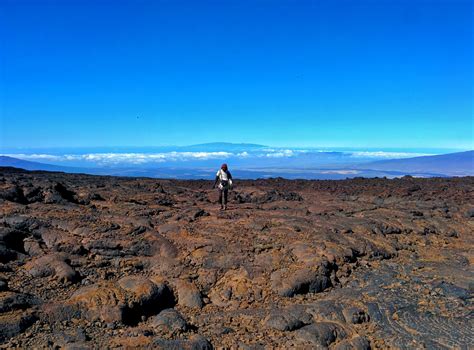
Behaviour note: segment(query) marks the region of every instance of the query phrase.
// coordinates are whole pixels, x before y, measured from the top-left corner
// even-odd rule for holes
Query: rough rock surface
[[[275,179],[238,181],[230,196],[229,211],[219,211],[216,192],[211,189],[211,181],[188,181],[106,177],[29,171],[0,167],[0,347],[87,349],[128,348],[185,349],[240,348],[249,349],[269,348],[374,349],[398,348],[465,349],[474,347],[472,308],[473,279],[474,178],[430,179],[357,179],[338,181],[312,181]]]

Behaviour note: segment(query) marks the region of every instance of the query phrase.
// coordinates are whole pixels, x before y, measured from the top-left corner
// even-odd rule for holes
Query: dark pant
[[[226,205],[227,203],[228,192],[228,188],[223,188],[225,189],[219,190],[219,203],[221,203],[221,205]]]

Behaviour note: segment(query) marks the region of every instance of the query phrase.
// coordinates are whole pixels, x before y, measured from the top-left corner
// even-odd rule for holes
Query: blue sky
[[[279,146],[323,146],[387,148],[473,148],[472,1],[448,0],[294,1],[81,1],[0,0],[0,148],[182,145],[218,141],[258,143]]]

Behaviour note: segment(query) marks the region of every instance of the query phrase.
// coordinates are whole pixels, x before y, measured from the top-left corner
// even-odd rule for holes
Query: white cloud
[[[356,170],[324,170],[326,171],[321,171],[318,173],[325,174],[333,174],[348,175],[359,174],[360,172]]]
[[[425,156],[429,154],[421,153],[398,152],[371,151],[359,151],[357,152],[353,152],[349,155],[352,157],[359,158],[379,158],[386,159],[405,158],[423,156]]]
[[[291,150],[282,150],[277,152],[267,153],[265,155],[266,157],[275,158],[287,157],[291,157],[296,154]]]
[[[263,156],[270,158],[274,158],[291,157],[297,156],[300,154],[309,152],[308,150],[300,149],[265,149],[266,152]]]
[[[120,163],[141,164],[151,162],[179,161],[194,160],[204,160],[228,158],[234,155],[228,152],[167,152],[165,153],[100,153],[78,154],[55,155],[43,154],[5,154],[8,156],[25,160],[43,160],[59,162],[66,161],[80,161],[93,162],[103,164],[116,164]]]
[[[75,154],[56,155],[46,154],[4,154],[8,156],[26,160],[39,161],[66,162],[70,162],[75,161],[99,163],[104,165],[109,164],[127,163],[132,164],[140,164],[154,162],[179,161],[199,160],[222,159],[226,159],[232,157],[240,158],[259,157],[273,158],[292,157],[297,156],[298,154],[307,152],[307,150],[275,149],[269,148],[262,151],[253,152],[251,151],[244,151],[237,153],[233,153],[221,151],[211,152],[177,152],[177,151],[158,153],[97,153]]]
[[[270,148],[254,151],[250,150],[237,153],[233,153],[221,151],[209,152],[176,152],[178,151],[155,153],[96,153],[74,154],[66,154],[62,155],[38,153],[28,154],[5,154],[3,155],[21,159],[42,162],[52,162],[56,163],[61,162],[70,162],[93,163],[104,165],[127,164],[140,164],[204,160],[238,158],[282,158],[296,157],[302,154],[310,152],[325,152],[320,150],[296,149]],[[354,158],[391,159],[413,157],[427,155],[422,153],[396,152],[374,151],[357,151],[353,152],[345,152],[346,156]]]
[[[175,155],[179,158],[182,157],[186,158],[203,159],[204,159],[227,158],[231,156],[233,156],[233,154],[228,152],[170,152]]]
[[[169,152],[165,153],[103,153],[82,155],[82,160],[88,160],[103,163],[109,163],[113,164],[120,163],[124,163],[141,164],[151,162],[180,161],[199,160],[219,159],[231,157],[233,154],[226,152]]]

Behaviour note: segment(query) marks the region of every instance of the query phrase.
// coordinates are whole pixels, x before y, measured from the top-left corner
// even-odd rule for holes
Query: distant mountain
[[[62,167],[60,166],[45,164],[36,162],[28,161],[6,156],[0,156],[0,166],[7,167],[12,167],[19,168],[27,170],[37,170],[58,171],[64,171]]]
[[[357,169],[366,169],[382,171],[394,171],[414,175],[421,174],[453,176],[474,176],[474,150],[469,151],[441,155],[414,157],[414,158],[397,159],[378,161],[362,164],[356,166]]]
[[[81,172],[88,172],[84,169],[79,168],[64,166],[54,165],[37,162],[28,161],[20,159],[7,156],[0,156],[0,166],[5,167],[12,167],[19,168],[27,170],[35,170],[54,171],[74,173]]]
[[[236,143],[216,142],[208,143],[192,145],[179,147],[180,150],[191,151],[199,151],[214,152],[218,151],[233,152],[246,151],[258,149],[268,148],[268,146],[258,144],[244,143]]]

